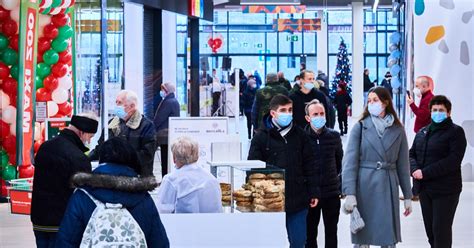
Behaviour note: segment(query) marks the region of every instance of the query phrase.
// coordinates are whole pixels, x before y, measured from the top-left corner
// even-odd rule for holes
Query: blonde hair
[[[184,137],[180,137],[172,144],[171,149],[175,163],[186,165],[194,163],[198,161],[199,157],[199,144],[194,140],[189,137],[183,136]]]

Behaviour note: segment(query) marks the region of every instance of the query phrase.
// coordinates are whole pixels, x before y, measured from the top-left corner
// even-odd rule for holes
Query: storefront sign
[[[32,165],[33,139],[34,112],[35,93],[35,88],[36,50],[37,38],[38,2],[35,0],[23,0],[21,2],[19,39],[19,70],[17,116],[17,155],[16,159],[17,165]]]
[[[31,205],[32,193],[31,191],[15,190],[9,190],[10,201],[11,209],[11,213],[14,214],[22,214],[29,215],[31,211]]]
[[[278,13],[297,14],[301,14],[305,13],[306,10],[306,6],[304,5],[286,6],[266,5],[264,6],[242,6],[242,13],[269,13],[274,14]]]
[[[48,118],[45,123],[46,127],[45,131],[45,135],[46,141],[55,137],[65,128],[69,125],[71,119],[69,118]]]

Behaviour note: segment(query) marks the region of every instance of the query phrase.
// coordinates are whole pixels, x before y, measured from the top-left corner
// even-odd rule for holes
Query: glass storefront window
[[[386,33],[379,33],[377,34],[378,46],[378,53],[385,53],[387,52],[386,41]]]
[[[265,24],[266,20],[266,18],[265,14],[247,14],[243,13],[240,11],[230,11],[232,12],[228,12],[229,18],[229,25],[236,24],[248,24],[252,25],[259,24]]]
[[[280,57],[279,58],[279,71],[282,71],[287,79],[292,79],[297,75],[299,75],[300,71],[300,64],[301,60],[300,57],[292,56],[282,56]]]
[[[340,11],[329,11],[328,14],[328,25],[337,25],[348,24],[352,24],[352,11],[348,10],[342,10]]]
[[[317,33],[315,32],[307,32],[303,34],[304,40],[304,51],[302,51],[306,54],[316,54],[317,50],[316,48],[317,42],[316,44]]]
[[[377,38],[376,33],[372,32],[366,32],[365,35],[365,43],[364,47],[365,49],[365,53],[376,53],[376,42]]]
[[[259,53],[264,51],[265,43],[264,45],[265,37],[265,33],[229,33],[229,52],[232,53]]]
[[[280,32],[278,36],[279,36],[279,52],[280,54],[285,53],[302,53],[302,38],[301,33]]]

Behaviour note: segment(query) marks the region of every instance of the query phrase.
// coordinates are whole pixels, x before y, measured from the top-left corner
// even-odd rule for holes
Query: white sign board
[[[212,142],[221,141],[228,136],[228,117],[169,117],[169,133],[168,142],[170,147],[176,139],[183,136],[187,136],[197,141],[198,141],[200,151],[198,163],[204,165],[212,159],[211,154],[211,146]],[[168,164],[169,171],[174,171],[174,163],[172,157],[171,149],[168,150]]]

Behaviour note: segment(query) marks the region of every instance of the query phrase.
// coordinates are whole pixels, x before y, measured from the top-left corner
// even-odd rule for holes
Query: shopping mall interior
[[[421,106],[426,93],[419,93],[419,79],[433,95],[445,95],[453,105],[448,117],[464,131],[466,144],[457,169],[462,180],[462,187],[452,227],[452,246],[431,246],[463,248],[474,247],[474,40],[474,0],[126,0],[0,0],[0,156],[0,247],[35,247],[37,243],[30,218],[35,169],[35,157],[43,143],[53,139],[71,123],[73,115],[87,113],[98,117],[98,133],[91,138],[89,148],[101,144],[100,136],[110,137],[112,118],[117,118],[117,97],[124,90],[136,93],[136,110],[155,124],[157,119],[166,118],[166,146],[156,145],[153,161],[153,172],[159,184],[163,178],[162,163],[168,163],[168,174],[176,171],[172,143],[182,136],[192,137],[199,145],[199,164],[215,176],[221,185],[223,209],[221,213],[159,214],[171,247],[289,247],[287,231],[288,215],[285,211],[242,211],[231,192],[249,184],[253,169],[264,171],[270,167],[248,160],[257,128],[254,123],[258,94],[264,96],[273,76],[288,89],[287,94],[303,91],[306,72],[313,73],[310,91],[322,92],[327,103],[326,114],[333,113],[332,124],[325,124],[329,128],[333,128],[342,142],[344,153],[350,149],[351,129],[357,128],[363,112],[372,114],[368,106],[369,88],[379,86],[389,91],[394,115],[400,119],[409,148],[416,146],[418,134],[432,129],[418,129]],[[394,204],[400,211],[399,224],[401,238],[396,247],[407,248],[430,247],[425,229],[426,222],[420,201],[413,200],[413,213],[405,218],[403,195],[400,189],[400,204]],[[352,215],[345,215],[342,207],[336,229],[338,245],[328,246],[325,234],[326,217],[315,229],[319,230],[318,243],[320,247],[354,247],[354,234],[351,239]],[[180,110],[173,117],[157,117],[167,96],[173,93]],[[342,111],[336,108],[338,95],[343,90],[351,100]],[[159,206],[159,187],[148,193]],[[343,126],[336,121],[336,116],[346,115],[346,136]],[[440,149],[434,151],[447,156],[457,152],[453,149],[448,152]],[[228,196],[224,194],[223,184],[230,186]],[[249,99],[246,94],[253,89],[257,92]],[[429,125],[429,102],[425,102]],[[92,161],[92,168],[100,167],[97,161]],[[224,204],[224,197],[230,197],[228,205]],[[287,177],[291,175],[280,168]]]

